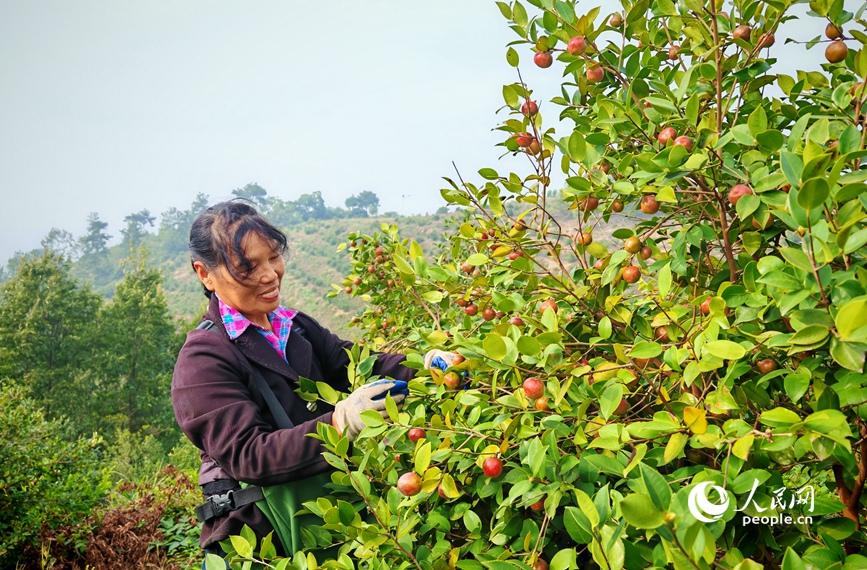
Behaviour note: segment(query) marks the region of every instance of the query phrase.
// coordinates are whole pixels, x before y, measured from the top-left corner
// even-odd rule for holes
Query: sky
[[[369,189],[380,197],[380,212],[432,213],[442,205],[443,176],[477,179],[476,172],[485,167],[522,171],[514,162],[501,163],[503,133],[492,130],[504,120],[502,86],[518,79],[505,59],[506,44],[518,39],[492,0],[381,0],[316,2],[289,0],[150,0],[136,3],[87,0],[0,0],[0,221],[0,265],[15,252],[34,249],[53,226],[82,236],[89,212],[98,212],[117,242],[125,215],[147,209],[156,216],[172,207],[187,208],[200,191],[215,201],[231,197],[231,191],[253,181],[285,201],[320,190],[328,206],[343,206],[347,197]],[[560,64],[543,71],[532,64],[530,46],[516,46],[522,58],[521,73],[543,102],[559,94]],[[815,49],[805,59],[816,70],[821,50]],[[613,11],[615,3],[605,0],[603,13]]]

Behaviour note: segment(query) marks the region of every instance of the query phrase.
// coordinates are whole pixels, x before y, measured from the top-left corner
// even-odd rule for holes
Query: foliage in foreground
[[[63,433],[64,427],[60,422],[47,420],[35,402],[23,396],[21,390],[3,386],[0,391],[0,493],[0,569],[15,568],[24,550],[39,551],[39,534],[86,519],[104,495],[109,486],[109,476],[98,460],[95,447],[99,442],[95,440],[64,441],[59,434]],[[80,534],[68,538],[73,542],[82,540],[90,528],[83,528]]]
[[[506,53],[512,66],[532,50],[535,64],[564,72],[563,90],[547,102],[521,81],[505,87],[504,148],[533,168],[530,176],[481,169],[479,182],[450,182],[443,198],[468,209],[472,217],[450,237],[450,251],[433,261],[389,225],[379,234],[350,236],[354,270],[343,285],[373,305],[361,318],[370,346],[401,338],[405,349],[447,348],[466,358],[450,372],[421,373],[402,412],[391,409],[392,426],[371,415],[368,428],[351,448],[325,425],[320,433],[335,469],[335,496],[308,504],[324,525],[307,529],[310,548],[341,543],[344,557],[323,563],[324,567],[445,569],[577,568],[636,569],[864,568],[864,487],[867,482],[867,262],[867,181],[864,114],[867,33],[861,16],[844,11],[842,1],[814,1],[804,22],[831,37],[844,30],[821,71],[775,74],[777,57],[795,58],[818,43],[785,43],[772,35],[792,14],[786,0],[720,2],[623,0],[624,12],[604,18],[568,0],[497,3],[519,38]],[[568,175],[563,198],[583,215],[583,226],[569,233],[546,209],[552,168]],[[616,231],[619,247],[607,248],[591,238],[619,210],[643,212],[633,229]],[[573,128],[559,135],[543,121],[543,113],[556,113]],[[420,492],[413,485],[397,487],[398,478],[413,471],[421,481]],[[312,569],[317,561],[299,554],[290,565]],[[356,351],[360,381],[370,366]],[[235,546],[251,557],[249,540],[237,539]],[[420,439],[408,440],[410,426],[425,430]],[[544,392],[538,396],[528,378],[540,378]],[[508,215],[513,202],[524,206],[519,216]]]

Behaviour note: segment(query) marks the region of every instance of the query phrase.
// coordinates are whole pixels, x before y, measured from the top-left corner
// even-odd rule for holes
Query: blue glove
[[[385,398],[387,394],[391,394],[392,398],[396,398],[399,394],[406,398],[409,392],[407,382],[396,380],[380,380],[366,385],[367,388],[383,385],[383,391],[370,399],[375,400],[381,400]],[[401,401],[404,398],[400,398]]]
[[[443,358],[439,356],[435,356],[430,363],[431,367],[439,367],[444,373],[449,368],[449,364]],[[462,376],[465,380],[468,376],[468,371],[464,370]],[[464,384],[462,389],[466,390],[469,388],[469,384]]]
[[[449,365],[441,356],[435,356],[430,363],[431,367],[435,366],[439,368],[444,372],[448,369]]]

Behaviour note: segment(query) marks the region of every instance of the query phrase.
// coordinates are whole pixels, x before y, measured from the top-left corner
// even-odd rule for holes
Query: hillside
[[[331,299],[325,298],[334,283],[339,283],[350,270],[349,258],[346,253],[337,251],[338,246],[350,232],[372,233],[379,230],[379,223],[399,224],[404,235],[418,241],[426,251],[433,251],[440,239],[446,214],[421,216],[357,218],[326,220],[311,220],[283,228],[290,244],[287,254],[286,269],[282,287],[284,304],[309,313],[338,335],[348,338],[355,338],[358,334],[347,326],[351,316],[362,307],[362,301],[343,295]],[[155,236],[147,236],[142,242],[150,249],[151,263],[162,271],[164,276],[163,286],[171,312],[178,318],[187,321],[202,313],[207,303],[200,284],[190,266],[188,254],[182,253],[160,258]],[[113,293],[114,281],[101,284],[95,283],[99,291],[109,296]],[[110,249],[110,257],[119,261],[122,256],[122,245]]]
[[[359,336],[358,331],[347,326],[351,317],[362,309],[363,301],[342,294],[330,299],[326,297],[351,269],[346,251],[338,252],[338,247],[353,232],[372,234],[380,229],[380,224],[394,224],[399,227],[401,236],[418,241],[427,255],[436,255],[438,246],[444,243],[442,236],[447,229],[448,218],[461,219],[462,213],[446,214],[361,217],[298,221],[290,224],[281,224],[290,244],[287,254],[286,271],[283,284],[283,303],[309,313],[338,335],[353,339]],[[147,249],[149,264],[162,272],[164,289],[170,312],[188,327],[204,311],[206,300],[191,268],[186,247],[186,234],[190,223],[176,223],[169,227],[164,218],[155,233],[141,232],[137,241]],[[77,279],[89,283],[94,290],[108,298],[113,296],[116,284],[122,278],[124,265],[132,252],[127,242],[106,248],[100,256],[74,255],[73,274]],[[594,240],[610,247],[614,245],[609,235],[615,228],[634,225],[634,217],[613,215],[604,231],[596,230]],[[568,211],[562,202],[551,200],[554,212],[563,224],[563,234],[573,234],[578,224],[576,211]],[[14,258],[10,262],[4,276],[10,277],[16,263]]]

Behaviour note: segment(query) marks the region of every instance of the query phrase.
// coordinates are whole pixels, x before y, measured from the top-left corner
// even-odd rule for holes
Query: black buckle
[[[226,494],[220,495],[213,495],[207,498],[207,502],[213,503],[214,517],[218,517],[235,509],[233,497],[234,493],[231,489]]]

